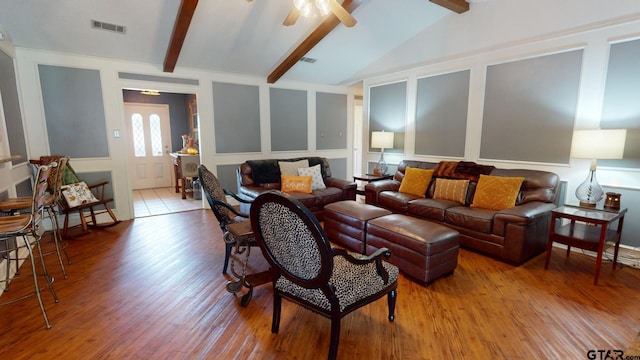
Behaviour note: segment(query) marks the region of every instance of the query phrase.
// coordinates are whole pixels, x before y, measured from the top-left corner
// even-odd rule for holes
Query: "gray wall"
[[[347,96],[343,94],[331,94],[318,92],[316,95],[316,147],[318,150],[337,149],[346,149],[347,145]]]
[[[85,158],[109,156],[100,74],[97,70],[82,69],[44,65],[38,65],[39,71],[49,143],[51,154],[62,154],[72,157],[81,157]]]
[[[597,163],[602,166],[609,166],[635,168],[640,168],[640,45],[640,40],[611,44],[610,52],[601,123],[601,127],[610,129],[623,128],[627,129],[627,136],[625,144],[624,156],[622,160],[601,160]]]
[[[242,85],[217,82],[213,82],[213,96],[215,127],[216,153],[223,153],[259,152],[261,150],[260,129],[259,90],[258,86]]]
[[[400,82],[376,86],[370,88],[369,124],[369,151],[378,151],[381,149],[371,148],[371,132],[384,130],[394,132],[394,149],[385,149],[385,152],[397,152],[402,153],[404,148],[405,125],[406,117],[407,81]]]
[[[417,90],[415,154],[432,155],[464,157],[469,93],[470,70],[457,72],[418,79]]]
[[[495,159],[568,164],[578,97],[583,50],[575,50],[567,52],[489,66],[487,72],[480,155],[484,159]]]
[[[307,91],[286,89],[270,88],[270,106],[271,128],[271,151],[283,151],[308,150],[308,116]]]
[[[623,230],[621,240],[622,244],[634,247],[640,247],[640,222],[632,220],[640,213],[640,190],[627,188],[619,188],[607,186],[603,186],[604,192],[614,192],[622,194],[620,200],[621,208],[626,208],[628,209],[623,226]],[[605,203],[603,199],[601,203]],[[617,223],[612,226],[617,226]]]
[[[14,165],[28,160],[25,135],[21,110],[20,106],[13,59],[2,51],[0,51],[0,93],[2,97],[2,105],[4,112],[7,134],[9,143],[10,155],[14,156],[21,155],[22,159],[11,161]]]

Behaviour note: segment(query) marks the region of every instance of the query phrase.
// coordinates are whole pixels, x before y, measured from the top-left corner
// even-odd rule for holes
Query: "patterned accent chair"
[[[250,216],[254,234],[264,256],[274,271],[273,287],[274,291],[272,329],[273,334],[279,331],[281,308],[281,299],[284,298],[331,319],[331,330],[329,359],[336,359],[339,340],[341,318],[355,310],[387,295],[389,316],[389,321],[394,321],[398,268],[382,260],[390,256],[390,250],[383,248],[369,256],[347,252],[343,249],[332,248],[324,231],[314,215],[298,199],[276,190],[264,193],[256,198],[251,207]]]
[[[203,165],[199,165],[198,170],[198,176],[208,202],[220,225],[225,243],[225,258],[222,273],[227,274],[230,258],[232,259],[231,264],[231,272],[239,280],[227,283],[227,290],[231,293],[237,293],[245,285],[248,289],[248,293],[243,296],[240,303],[245,307],[249,302],[252,295],[252,285],[246,281],[246,271],[251,247],[258,246],[252,234],[241,237],[236,237],[233,233],[229,231],[228,226],[234,223],[248,221],[249,215],[241,212],[231,205],[226,202],[226,195],[230,196],[242,203],[246,203],[250,204],[252,202],[238,196],[232,192],[222,188],[221,184],[214,174]],[[239,273],[235,271],[235,261],[231,256],[232,251],[235,247],[234,255],[239,255],[244,254],[243,265],[241,272]]]

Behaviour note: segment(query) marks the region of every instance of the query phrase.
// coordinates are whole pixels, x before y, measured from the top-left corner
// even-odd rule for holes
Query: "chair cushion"
[[[393,265],[383,261],[383,265],[389,275],[389,282],[385,284],[381,277],[376,273],[375,263],[370,263],[362,265],[357,265],[350,262],[341,256],[335,256],[333,272],[329,281],[335,288],[341,311],[343,311],[346,307],[370,296],[378,293],[385,287],[397,280],[399,271],[397,267]],[[329,311],[332,308],[330,302],[320,289],[306,289],[299,286],[284,277],[280,277],[277,281],[275,286],[277,290],[293,295],[323,308]],[[349,254],[356,258],[362,258],[364,255],[353,253]]]
[[[81,182],[69,185],[65,185],[61,187],[62,194],[68,206],[72,208],[83,204],[90,203],[98,202],[99,201],[93,194],[85,182],[81,181]]]

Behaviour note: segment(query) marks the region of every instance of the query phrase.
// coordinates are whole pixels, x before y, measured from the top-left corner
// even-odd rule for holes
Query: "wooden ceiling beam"
[[[465,0],[428,0],[431,2],[446,8],[459,14],[463,13],[469,10],[469,3]]]
[[[179,56],[196,7],[198,3],[198,0],[182,0],[173,29],[169,46],[166,53],[164,62],[163,71],[166,72],[173,72]]]
[[[330,14],[297,48],[292,51],[282,63],[278,65],[274,71],[267,77],[267,82],[273,84],[285,74],[289,70],[306,54],[334,29],[340,24],[340,20],[335,15]],[[351,13],[360,5],[360,1],[356,0],[344,0],[342,5],[347,12]]]

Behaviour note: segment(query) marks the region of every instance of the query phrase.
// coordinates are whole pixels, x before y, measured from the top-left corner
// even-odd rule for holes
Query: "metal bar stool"
[[[8,291],[10,282],[20,277],[11,278],[9,263],[13,260],[19,262],[27,258],[22,259],[20,253],[26,251],[27,257],[30,261],[34,286],[33,292],[2,302],[0,305],[6,305],[33,296],[37,298],[47,329],[51,328],[41,296],[41,290],[48,287],[56,303],[60,301],[52,285],[54,280],[47,271],[40,243],[42,236],[41,226],[44,212],[47,183],[47,179],[51,171],[51,166],[40,166],[37,171],[33,189],[31,212],[28,214],[0,217],[0,245],[0,253],[7,259],[7,273],[4,280],[0,280],[5,285],[4,292]],[[35,254],[33,250],[35,244],[40,264],[40,270],[36,264]],[[45,284],[41,286],[38,279],[40,277],[44,278]]]

